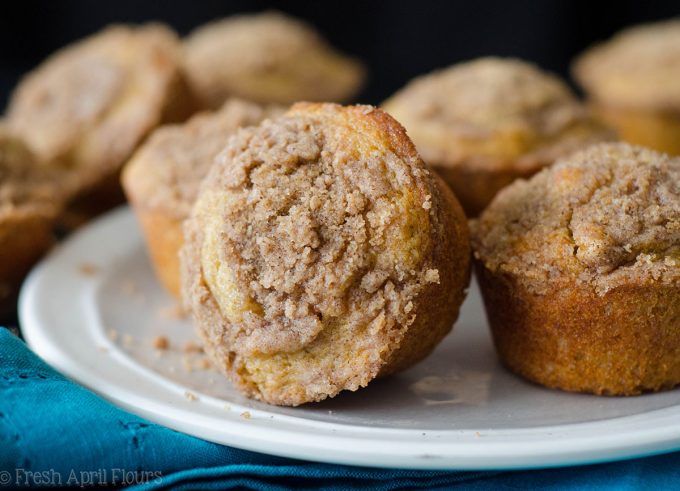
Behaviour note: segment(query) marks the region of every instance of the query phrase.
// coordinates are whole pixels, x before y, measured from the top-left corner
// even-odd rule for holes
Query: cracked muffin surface
[[[340,390],[357,390],[377,376],[401,369],[425,357],[450,329],[462,301],[469,274],[467,224],[453,195],[428,172],[399,124],[380,110],[367,106],[344,107],[330,104],[296,104],[285,116],[239,132],[232,137],[203,184],[191,216],[185,223],[185,245],[182,255],[184,293],[206,347],[214,360],[246,395],[275,404],[294,405],[335,396]]]
[[[564,390],[610,395],[632,395],[672,388],[680,383],[680,168],[680,160],[643,148],[620,143],[596,145],[566,158],[527,181],[518,181],[501,192],[472,227],[476,269],[496,349],[502,362],[513,371],[537,383]]]
[[[147,247],[157,275],[163,285],[176,297],[180,297],[179,263],[178,252],[183,242],[181,228],[182,222],[189,214],[198,193],[200,184],[216,157],[224,147],[229,136],[242,127],[254,125],[268,117],[275,117],[285,110],[275,105],[264,106],[238,99],[230,99],[218,111],[200,113],[181,125],[169,125],[158,128],[139,149],[125,166],[122,179],[124,189],[142,227]]]
[[[611,131],[595,121],[567,86],[555,76],[521,60],[498,58],[482,58],[460,64],[417,78],[385,102],[382,106],[404,125],[427,164],[431,165],[453,189],[469,215],[476,216],[491,200],[497,191],[519,177],[528,177],[556,159],[588,144],[613,138]]]
[[[565,276],[594,285],[600,293],[630,281],[677,283],[680,279],[680,160],[646,149],[625,144],[604,144],[595,146],[564,159],[528,181],[519,181],[503,191],[475,225],[474,242],[477,255],[488,269],[514,274],[529,281],[558,281]]]
[[[219,107],[227,97],[240,97],[262,103],[290,104],[297,101],[328,101],[341,102],[349,100],[358,92],[365,78],[365,69],[358,61],[339,52],[329,45],[314,28],[304,22],[277,12],[266,12],[252,15],[237,15],[206,24],[192,32],[184,42],[184,57],[187,74],[198,99],[209,107]]]

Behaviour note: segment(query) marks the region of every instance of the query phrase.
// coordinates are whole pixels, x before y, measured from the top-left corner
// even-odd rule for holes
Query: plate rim
[[[118,234],[120,248],[136,246],[142,237],[127,230],[133,226],[138,230],[132,211],[125,205],[108,213],[74,233],[59,245],[33,269],[22,286],[19,301],[19,315],[22,334],[32,350],[55,369],[123,409],[170,428],[216,443],[273,455],[328,463],[378,467],[442,470],[497,470],[541,468],[600,463],[664,453],[680,449],[680,404],[639,414],[589,422],[498,430],[426,430],[395,428],[376,428],[284,415],[247,407],[190,390],[136,362],[102,334],[96,341],[110,352],[96,368],[82,366],[83,356],[69,352],[68,347],[50,336],[51,330],[40,303],[48,280],[59,271],[60,261],[97,236],[120,229],[129,233]],[[112,364],[142,374],[146,384],[164,381],[162,396],[171,397],[173,407],[107,379],[101,368]],[[198,406],[184,397],[186,389],[192,392],[213,409],[198,416],[193,410]],[[97,314],[81,307],[70,313],[71,324],[93,321],[87,317]],[[589,437],[577,434],[598,428],[607,425],[621,431],[604,436],[596,431]],[[74,282],[82,295],[94,295],[90,282]],[[87,252],[102,261],[112,246]],[[650,427],[644,424],[651,414],[666,425]],[[215,407],[226,403],[232,406],[231,412]],[[217,435],[213,433],[216,420],[221,425]],[[242,418],[240,413],[248,411],[250,419]]]

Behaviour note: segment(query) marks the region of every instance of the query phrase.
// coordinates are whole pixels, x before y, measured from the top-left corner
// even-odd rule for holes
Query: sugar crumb
[[[169,339],[165,336],[160,335],[162,336],[156,336],[153,340],[153,347],[157,350],[165,350],[169,349],[170,345]]]
[[[199,345],[193,341],[187,341],[184,345],[182,350],[186,353],[199,353],[203,352],[203,348]]]
[[[158,309],[157,313],[158,317],[165,319],[170,319],[174,320],[186,318],[186,313],[180,305],[175,304],[170,306]]]
[[[208,359],[204,357],[200,359],[195,363],[194,367],[200,370],[206,370],[210,369],[211,365]]]
[[[439,273],[437,269],[430,269],[426,271],[425,276],[425,281],[429,283],[435,283],[439,284],[440,282]]]
[[[79,265],[78,270],[82,275],[87,276],[92,276],[96,275],[99,271],[98,267],[92,264],[87,263],[83,263]]]

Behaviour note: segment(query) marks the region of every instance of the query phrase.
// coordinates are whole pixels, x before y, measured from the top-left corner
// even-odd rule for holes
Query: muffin
[[[195,95],[206,107],[217,108],[229,97],[239,97],[262,103],[290,104],[297,101],[328,101],[341,102],[351,99],[358,91],[364,80],[364,68],[359,62],[336,51],[308,24],[276,12],[267,12],[253,15],[238,15],[204,25],[190,34],[184,43],[184,58],[187,74]]]
[[[236,132],[238,128],[257,124],[262,120],[282,113],[283,109],[276,106],[263,107],[246,101],[233,99],[226,102],[219,111],[212,113],[207,112],[193,117],[185,124],[164,126],[154,131],[126,165],[122,177],[123,186],[143,230],[148,250],[158,278],[168,291],[179,298],[179,265],[178,252],[182,244],[182,223],[189,214],[196,197],[200,183],[216,156],[225,146],[228,136]]]
[[[15,312],[16,299],[20,284],[31,267],[51,246],[53,237],[51,231],[54,220],[62,205],[59,195],[44,170],[35,164],[35,158],[22,141],[11,135],[0,124],[0,318]]]
[[[631,395],[671,388],[680,382],[680,160],[639,147],[622,143],[595,145],[564,159],[530,179],[517,181],[499,194],[472,227],[472,238],[477,272],[497,352],[506,367],[528,379],[548,387],[605,395]]]
[[[51,168],[62,170],[62,186],[67,187],[72,197],[71,217],[87,217],[122,201],[118,174],[122,165],[149,131],[163,121],[181,118],[189,111],[186,89],[181,79],[180,48],[175,34],[163,25],[151,24],[142,26],[114,26],[59,51],[23,79],[11,96],[7,118],[9,128],[24,139],[40,161]]]
[[[626,29],[607,42],[594,46],[578,58],[573,66],[573,74],[588,96],[596,114],[619,131],[621,137],[631,143],[642,145],[671,154],[680,155],[680,55],[680,18]]]
[[[184,224],[185,242],[181,255],[183,293],[209,357],[246,396],[274,404],[293,406],[332,397],[344,390],[358,390],[376,377],[402,370],[427,356],[452,327],[469,281],[469,241],[466,220],[454,196],[424,165],[402,127],[384,112],[370,106],[298,103],[283,116],[240,131],[231,138],[204,180],[192,213]]]
[[[593,120],[566,85],[554,76],[520,60],[496,58],[483,58],[460,64],[417,78],[385,102],[382,107],[404,125],[426,163],[432,166],[451,187],[469,216],[476,216],[486,207],[496,193],[517,178],[530,176],[559,157],[588,144],[613,138],[611,132]]]

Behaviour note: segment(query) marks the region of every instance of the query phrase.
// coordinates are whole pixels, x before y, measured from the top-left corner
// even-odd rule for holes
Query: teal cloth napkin
[[[24,488],[30,486],[73,486],[132,485],[139,489],[254,489],[269,490],[292,489],[373,489],[377,490],[462,488],[475,490],[535,488],[548,489],[667,489],[680,488],[680,452],[617,463],[534,471],[496,472],[447,472],[365,468],[304,462],[245,451],[211,443],[176,432],[119,409],[54,371],[29,350],[23,342],[5,329],[0,328],[0,489]]]

